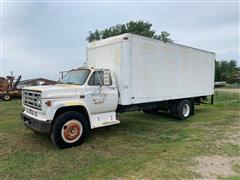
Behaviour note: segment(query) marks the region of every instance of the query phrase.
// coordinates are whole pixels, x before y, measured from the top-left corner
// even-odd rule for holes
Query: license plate
[[[29,114],[34,115],[34,113],[30,108],[29,110]]]
[[[29,109],[28,113],[31,115],[38,117],[37,116],[37,112],[32,111],[34,110]]]

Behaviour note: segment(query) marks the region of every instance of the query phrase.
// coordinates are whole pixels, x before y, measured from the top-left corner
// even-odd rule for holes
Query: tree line
[[[97,40],[105,39],[109,37],[120,35],[126,33],[131,33],[136,34],[155,39],[160,40],[166,43],[167,42],[173,42],[173,41],[170,37],[170,33],[166,32],[167,31],[162,31],[160,34],[156,33],[156,31],[152,29],[152,24],[148,22],[145,22],[140,20],[138,21],[131,21],[125,24],[118,24],[109,28],[105,28],[104,30],[95,30],[94,32],[90,31],[88,36],[87,39],[88,42],[99,41]]]
[[[237,61],[233,60],[228,61],[224,60],[225,61],[215,61],[215,81],[226,81],[228,83],[233,83],[235,82],[240,83],[240,67],[237,66]]]

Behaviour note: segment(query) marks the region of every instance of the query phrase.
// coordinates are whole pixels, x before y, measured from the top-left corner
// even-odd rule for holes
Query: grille
[[[40,110],[42,109],[41,106],[41,92],[34,91],[30,91],[24,90],[22,94],[22,98],[23,104],[29,107]],[[38,100],[40,100],[40,104],[37,103]]]

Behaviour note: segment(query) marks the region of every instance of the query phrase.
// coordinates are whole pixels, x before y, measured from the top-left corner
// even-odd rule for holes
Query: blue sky
[[[142,20],[151,22],[156,32],[167,31],[171,34],[171,38],[177,43],[191,46],[215,52],[217,56],[217,60],[223,60],[236,59],[240,65],[239,58],[239,2],[154,2],[150,3],[144,2],[104,2],[89,2],[40,2],[10,2],[4,1],[2,8],[2,29],[3,37],[2,41],[3,45],[2,64],[2,75],[9,75],[12,70],[16,76],[21,74],[23,79],[41,77],[58,80],[58,71],[67,70],[81,66],[85,60],[85,47],[87,43],[86,39],[88,32],[92,30],[106,28],[119,23],[125,23],[131,20]]]

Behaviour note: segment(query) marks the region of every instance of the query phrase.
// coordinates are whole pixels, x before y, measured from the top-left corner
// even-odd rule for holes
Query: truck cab
[[[55,85],[27,87],[22,90],[22,103],[24,110],[22,113],[22,119],[25,125],[35,132],[46,133],[51,135],[51,138],[54,143],[61,148],[71,147],[73,146],[80,145],[88,135],[90,129],[111,125],[120,123],[116,118],[116,111],[118,103],[118,93],[115,79],[113,73],[108,69],[81,68],[69,71],[59,83]]]

